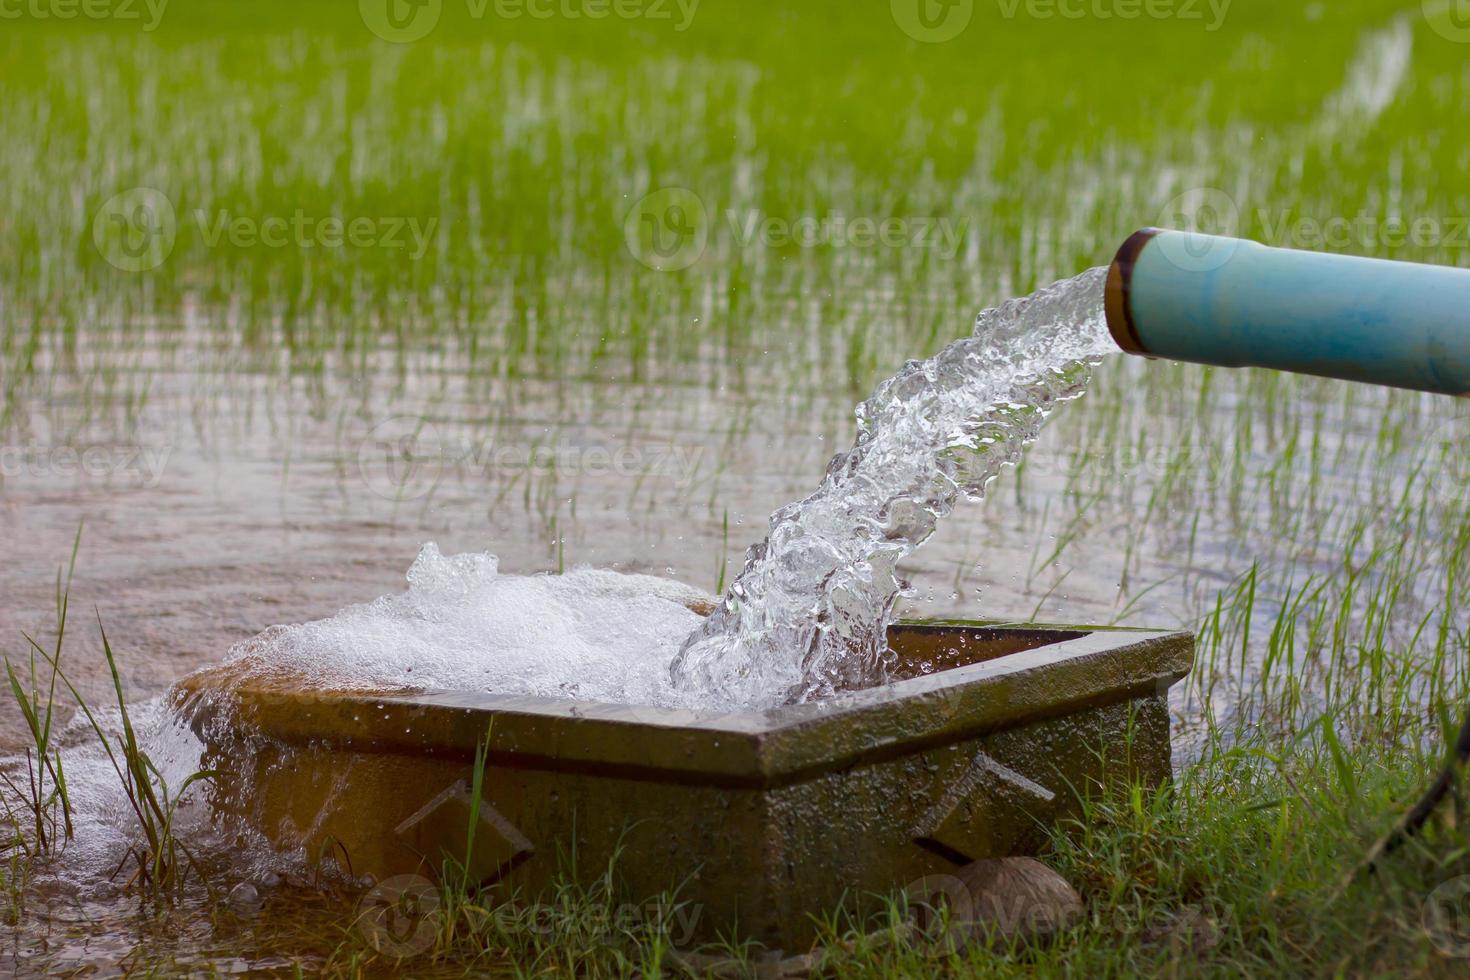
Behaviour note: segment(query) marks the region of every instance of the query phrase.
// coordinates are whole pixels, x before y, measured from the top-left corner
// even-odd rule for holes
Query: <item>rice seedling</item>
[[[54,647],[49,653],[27,634],[28,651],[25,674],[19,674],[9,658],[5,657],[6,676],[12,696],[23,717],[30,742],[24,754],[24,773],[0,767],[0,783],[5,784],[4,804],[8,820],[17,832],[9,846],[30,856],[49,855],[63,846],[73,833],[70,804],[68,800],[62,754],[52,740],[59,728],[56,706],[57,681],[62,679],[60,663],[64,640],[71,584],[82,535],[79,527],[63,579],[61,571],[57,573],[55,597],[57,628]],[[24,833],[13,809],[16,805],[25,811]],[[38,663],[46,665],[50,672],[38,671]]]
[[[114,878],[130,864],[134,869],[126,883],[153,897],[166,896],[178,892],[188,871],[200,872],[193,855],[175,832],[175,819],[190,787],[203,780],[214,779],[216,771],[200,770],[189,774],[179,785],[171,787],[139,739],[129,712],[115,656],[99,617],[98,628],[116,699],[121,728],[121,735],[111,736],[64,674],[58,673],[103,749],[117,777],[143,839],[132,846],[113,874]]]
[[[208,769],[193,773],[171,788],[138,736],[130,714],[116,657],[99,618],[98,629],[116,701],[120,731],[114,735],[106,728],[61,667],[66,621],[81,534],[79,527],[64,577],[58,572],[56,594],[57,636],[54,648],[48,651],[28,635],[29,651],[28,689],[7,657],[6,668],[10,686],[34,741],[34,758],[43,761],[33,765],[31,752],[27,751],[24,783],[12,772],[0,774],[6,791],[2,798],[13,834],[5,847],[12,864],[11,881],[23,879],[18,862],[22,857],[28,862],[56,855],[73,835],[72,812],[67,793],[62,751],[54,742],[61,725],[58,686],[68,694],[108,758],[142,836],[113,873],[114,878],[130,864],[133,870],[126,883],[144,894],[159,897],[178,892],[186,870],[197,870],[193,857],[176,833],[175,819],[189,787],[216,774]],[[37,686],[38,662],[40,675],[45,677],[45,687]]]
[[[1215,187],[1237,206],[1241,234],[1283,244],[1463,265],[1453,221],[1467,212],[1461,144],[1444,133],[1468,98],[1462,48],[1373,1],[1236,6],[1214,34],[1163,21],[1073,24],[976,7],[973,26],[954,44],[918,45],[883,11],[820,0],[781,10],[707,0],[687,33],[647,23],[476,21],[450,3],[434,36],[416,45],[380,44],[353,11],[271,3],[244,9],[178,4],[150,36],[77,23],[18,21],[0,42],[7,136],[0,148],[0,450],[166,440],[180,461],[167,499],[180,518],[159,549],[206,555],[213,536],[237,525],[220,578],[251,629],[275,623],[283,596],[434,536],[500,550],[508,565],[637,564],[708,582],[710,559],[759,535],[765,513],[807,491],[830,454],[851,439],[854,393],[967,330],[977,308],[1106,260],[1126,232],[1158,220],[1179,193]],[[1381,907],[1351,888],[1330,908],[1322,900],[1437,770],[1467,687],[1470,528],[1453,410],[1424,399],[1305,379],[1118,360],[1101,365],[1090,396],[1060,412],[1036,450],[1066,460],[1061,468],[1027,464],[1008,491],[958,513],[911,568],[919,613],[1188,626],[1200,632],[1198,668],[1176,704],[1180,780],[1167,813],[1102,801],[1055,855],[1083,884],[1096,920],[1041,950],[945,962],[859,937],[831,972],[1216,972],[1366,972],[1402,953],[1407,970],[1453,967],[1413,938],[1414,892],[1455,870],[1456,835],[1441,825],[1382,865]],[[431,420],[450,444],[556,448],[611,432],[633,447],[649,432],[707,452],[687,489],[648,470],[618,480],[448,462],[422,495],[380,498],[365,489],[358,452],[365,430],[395,414]],[[7,677],[31,763],[7,769],[5,840],[65,842],[67,808],[52,712],[60,647],[29,645]],[[751,219],[834,216],[880,220],[928,215],[967,223],[957,251],[768,243],[738,236]],[[302,210],[310,217],[439,220],[416,262],[402,248],[277,248],[216,231],[222,215],[258,222]],[[640,264],[624,240],[624,218],[647,190],[688,186],[707,210],[708,247],[687,271],[666,274]],[[174,245],[158,269],[124,273],[94,243],[92,223],[113,196],[135,186],[159,190],[175,211]],[[70,506],[54,524],[115,499],[0,466],[0,490],[25,513]],[[1392,217],[1440,222],[1430,239],[1357,233],[1344,245],[1298,240],[1307,224],[1364,213],[1381,230]],[[570,960],[521,934],[486,941],[478,965],[547,974]],[[112,736],[118,771],[155,827],[166,827],[182,788],[141,796],[151,766],[129,760],[127,734]],[[310,618],[382,590],[385,571],[323,590],[291,611]],[[646,967],[662,946],[578,947],[609,974]],[[47,578],[26,541],[45,519],[15,527],[12,590]],[[1222,933],[1203,953],[1177,918],[1192,907]],[[198,579],[149,605],[187,616]],[[1399,82],[1364,55],[1387,45],[1403,55]],[[379,969],[382,959],[358,948],[332,969]],[[158,881],[170,875],[140,851],[129,870]],[[201,626],[207,660],[234,638]],[[321,561],[288,568],[276,539]],[[1381,112],[1353,100],[1360,92],[1383,94]]]

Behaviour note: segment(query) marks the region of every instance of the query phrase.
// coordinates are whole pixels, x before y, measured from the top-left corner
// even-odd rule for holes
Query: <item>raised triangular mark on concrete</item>
[[[457,780],[396,827],[394,832],[409,847],[434,867],[447,855],[463,862],[472,803],[471,783],[467,780]],[[531,841],[488,801],[480,799],[473,852],[469,856],[472,876],[482,883],[492,882],[532,855],[535,849]]]
[[[987,825],[998,820],[1017,819],[1021,814],[1008,815],[1004,811],[1004,802],[983,791],[996,780],[1034,804],[1049,804],[1057,798],[1054,792],[993,758],[982,750],[977,751],[963,774],[946,788],[940,798],[911,829],[910,833],[916,843],[961,865],[983,856],[992,828]]]

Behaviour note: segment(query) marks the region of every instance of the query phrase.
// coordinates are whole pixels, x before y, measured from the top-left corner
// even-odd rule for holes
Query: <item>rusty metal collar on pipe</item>
[[[1134,265],[1145,247],[1161,232],[1155,228],[1146,228],[1136,232],[1128,238],[1119,250],[1109,270],[1105,294],[1105,313],[1110,332],[1119,347],[1130,354],[1147,355],[1137,330],[1132,311],[1130,292]]]

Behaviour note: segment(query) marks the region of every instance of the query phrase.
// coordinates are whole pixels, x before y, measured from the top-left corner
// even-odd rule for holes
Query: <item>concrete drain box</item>
[[[1187,633],[934,622],[895,624],[889,635],[900,664],[894,682],[809,704],[749,713],[697,712],[465,693],[335,694],[260,686],[215,687],[209,671],[184,680],[180,690],[222,776],[212,792],[212,806],[261,832],[278,846],[347,864],[354,875],[436,874],[446,852],[462,857],[470,811],[469,781],[478,743],[492,732],[471,869],[485,882],[503,881],[531,900],[560,876],[598,878],[618,851],[617,872],[631,897],[641,899],[678,886],[677,898],[697,910],[700,941],[732,932],[788,952],[805,950],[815,933],[811,918],[843,905],[860,914],[906,883],[980,858],[1033,853],[1049,824],[1076,811],[1083,787],[1136,778],[1155,785],[1171,776],[1166,694],[1192,665],[1193,638]]]

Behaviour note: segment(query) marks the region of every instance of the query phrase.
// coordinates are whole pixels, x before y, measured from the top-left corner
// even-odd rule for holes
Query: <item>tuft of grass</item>
[[[772,7],[708,0],[686,34],[632,22],[455,22],[417,45],[379,44],[350,7],[264,2],[247,6],[177,4],[151,36],[74,21],[20,19],[0,39],[7,139],[0,141],[0,439],[21,446],[47,430],[72,439],[92,425],[128,442],[148,417],[196,431],[206,448],[248,425],[222,392],[262,384],[286,491],[313,489],[311,438],[341,472],[343,511],[361,517],[354,422],[375,423],[389,405],[486,443],[574,439],[591,419],[642,433],[670,426],[656,408],[677,401],[683,426],[718,449],[695,494],[671,495],[641,475],[625,492],[633,539],[611,539],[596,485],[522,467],[494,473],[448,471],[422,502],[468,524],[488,512],[504,547],[562,563],[580,540],[630,554],[679,524],[681,572],[702,577],[729,540],[721,509],[752,514],[805,489],[822,461],[794,447],[849,438],[851,393],[963,332],[976,308],[1106,260],[1127,231],[1159,220],[1179,192],[1217,187],[1239,205],[1242,234],[1288,245],[1267,226],[1359,214],[1441,221],[1435,241],[1353,240],[1344,251],[1463,266],[1463,144],[1445,129],[1470,97],[1462,48],[1373,1],[1236,5],[1217,34],[1181,22],[1006,19],[982,3],[963,37],[935,46],[906,39],[882,6],[864,13],[845,0]],[[1328,902],[1346,872],[1426,778],[1470,664],[1470,529],[1464,447],[1445,402],[1321,380],[1120,359],[1101,365],[1091,396],[1056,417],[1015,492],[956,516],[927,552],[953,560],[955,595],[974,585],[950,542],[967,537],[984,547],[986,615],[1019,618],[1035,607],[1137,624],[1177,623],[1200,632],[1199,663],[1177,700],[1180,776],[1166,809],[1098,801],[1080,854],[1059,838],[1055,851],[1101,918],[1045,948],[948,962],[862,940],[829,973],[1289,972],[1367,972],[1401,952],[1410,971],[1449,972],[1413,934],[1416,897],[1453,869],[1462,841],[1444,825]],[[11,671],[33,715],[31,764],[6,770],[8,889],[23,879],[40,809],[47,841],[64,841],[67,809],[50,716],[55,683],[34,645]],[[963,250],[951,260],[922,250],[742,246],[726,233],[725,211],[783,218],[932,216],[970,223]],[[419,263],[383,249],[282,249],[206,239],[218,216],[287,217],[300,207],[314,216],[439,219],[437,236]],[[710,209],[712,241],[703,259],[681,274],[643,268],[623,244],[623,217],[642,193],[661,186],[689,186]],[[133,275],[110,267],[91,237],[101,203],[135,185],[162,191],[177,212],[177,242],[159,269]],[[552,974],[569,960],[518,926],[481,923],[444,941],[435,968]],[[1355,51],[1407,25],[1412,37],[1405,78],[1379,116],[1346,120],[1337,109],[1368,80]],[[636,938],[584,942],[607,903],[598,892],[567,894],[560,919],[585,972],[616,974],[647,960]],[[1170,922],[1191,914],[1234,923],[1209,951],[1169,952]],[[150,768],[129,760],[121,739],[118,777],[135,781]],[[1390,882],[1382,915],[1357,891]],[[1151,84],[1118,87],[1146,58]],[[1332,943],[1361,956],[1336,970]],[[1064,472],[1040,465],[1060,445]],[[607,406],[566,397],[594,389]]]
[[[20,706],[40,764],[31,766],[32,752],[26,752],[26,781],[19,785],[12,773],[0,773],[5,792],[0,795],[12,833],[5,849],[12,863],[10,882],[23,881],[26,864],[55,855],[74,834],[71,805],[66,791],[62,751],[52,744],[59,713],[58,686],[65,689],[110,762],[142,837],[130,847],[112,875],[113,879],[131,864],[133,871],[126,884],[155,899],[179,893],[187,870],[199,871],[197,863],[176,832],[175,819],[188,790],[198,782],[214,778],[216,772],[202,769],[171,788],[139,738],[126,701],[116,656],[98,615],[98,628],[114,694],[120,733],[110,734],[61,666],[71,584],[82,534],[79,527],[64,579],[58,572],[56,599],[58,638],[49,652],[28,634],[30,687],[24,687],[8,657],[5,664],[12,694]],[[57,809],[60,809],[64,838],[57,837]],[[37,687],[38,661],[47,683]],[[16,818],[17,806],[24,811],[25,823]],[[18,897],[24,889],[11,888]]]
[[[437,898],[426,910],[406,910],[434,939],[404,958],[377,950],[355,927],[355,917],[323,968],[324,975],[348,977],[383,970],[434,976],[466,976],[490,973],[532,978],[577,975],[645,977],[667,975],[675,971],[674,951],[681,940],[687,942],[689,908],[672,892],[635,902],[618,882],[616,854],[602,874],[589,883],[574,880],[570,872],[548,893],[534,902],[496,887],[482,888],[469,884],[451,863],[440,880]]]
[[[25,635],[28,646],[24,681],[7,655],[4,662],[10,692],[20,711],[30,738],[24,757],[24,775],[0,767],[0,782],[7,792],[1,798],[9,821],[16,829],[10,847],[34,857],[49,855],[74,835],[61,751],[53,745],[56,719],[56,694],[69,605],[70,588],[82,536],[79,526],[63,579],[58,570],[55,593],[57,629],[54,649],[48,654],[31,635]],[[23,831],[13,808],[18,806],[26,812]],[[42,682],[38,662],[50,668]]]
[[[143,838],[131,847],[113,877],[130,864],[135,868],[127,883],[154,897],[178,893],[187,871],[200,869],[192,854],[175,833],[175,817],[191,785],[216,777],[215,770],[198,770],[187,776],[180,785],[172,788],[139,740],[129,713],[115,656],[99,616],[98,626],[119,713],[121,733],[112,737],[63,673],[62,679],[110,761]]]
[[[1299,976],[1388,975],[1433,977],[1461,975],[1453,943],[1464,939],[1426,927],[1425,908],[1434,889],[1470,875],[1470,831],[1447,812],[1431,824],[1425,836],[1336,887],[1395,821],[1403,804],[1436,764],[1437,753],[1355,749],[1338,761],[1329,724],[1287,748],[1237,745],[1188,767],[1162,792],[1124,785],[1105,796],[1087,796],[1079,820],[1055,829],[1045,860],[1078,888],[1086,906],[1082,918],[1046,939],[1003,942],[982,931],[956,933],[944,907],[926,912],[901,893],[890,896],[878,917],[861,923],[837,913],[819,919],[814,977],[955,976]],[[672,893],[638,905],[646,914],[631,922],[613,864],[591,885],[565,881],[540,903],[492,890],[466,894],[461,883],[446,882],[435,912],[435,942],[409,960],[397,961],[366,949],[359,936],[347,935],[322,969],[325,976],[346,977],[389,971],[441,978],[499,974],[521,977],[753,976],[762,968],[764,951],[733,938],[680,954],[678,940],[687,910]]]

